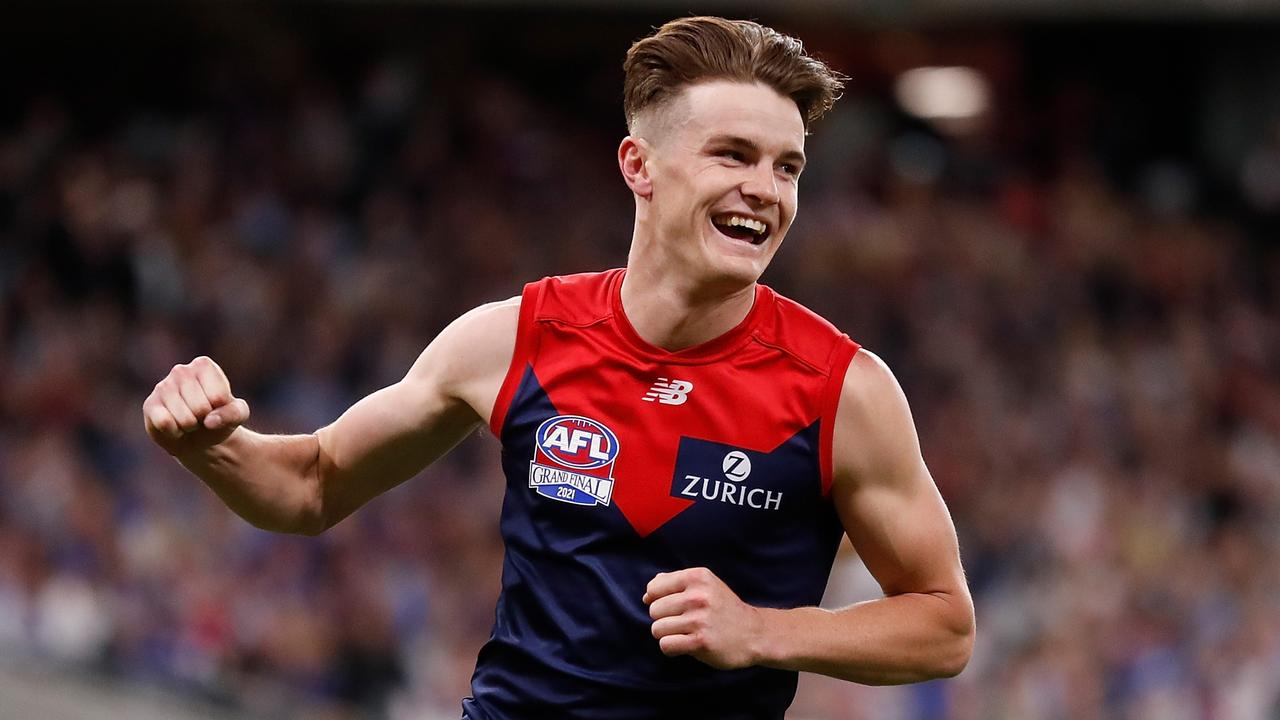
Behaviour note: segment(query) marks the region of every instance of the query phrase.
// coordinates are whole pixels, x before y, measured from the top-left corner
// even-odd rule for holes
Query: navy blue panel
[[[816,422],[769,452],[758,452],[727,444],[685,437],[681,440],[670,495],[697,502],[653,534],[652,540],[669,545],[681,566],[708,566],[749,604],[771,607],[794,607],[817,604],[821,600],[843,529],[828,499],[823,498],[818,450],[820,424]]]
[[[500,524],[506,547],[502,585],[492,637],[481,651],[465,711],[474,719],[641,720],[691,717],[754,720],[782,718],[794,695],[797,674],[762,668],[721,672],[690,658],[665,658],[650,632],[651,621],[642,599],[645,587],[656,573],[696,566],[709,566],[749,603],[780,607],[815,604],[820,599],[838,542],[839,524],[822,494],[817,467],[817,423],[766,454],[690,438],[681,441],[670,492],[681,497],[690,476],[707,479],[706,490],[693,505],[646,538],[640,538],[614,504],[589,506],[557,501],[529,488],[530,463],[535,457],[535,435],[541,423],[562,413],[549,399],[531,368],[527,368],[504,421],[502,465],[509,481]],[[744,478],[744,464],[725,457],[737,450],[752,464]]]

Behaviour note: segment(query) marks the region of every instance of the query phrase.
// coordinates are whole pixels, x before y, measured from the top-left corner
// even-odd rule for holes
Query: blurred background
[[[454,718],[491,620],[503,553],[496,527],[502,490],[495,440],[482,435],[318,539],[278,536],[252,529],[145,438],[141,400],[173,364],[207,353],[224,367],[261,431],[306,432],[329,422],[358,397],[397,380],[445,323],[475,304],[516,295],[526,280],[623,264],[634,210],[613,158],[622,134],[621,60],[629,43],[689,8],[662,2],[358,2],[6,4],[0,10],[0,687],[0,718]],[[990,719],[1262,720],[1280,718],[1280,68],[1280,5],[1243,0],[1070,2],[809,0],[786,5],[706,3],[697,10],[760,19],[798,37],[851,79],[843,101],[813,129],[798,221],[764,281],[822,313],[893,366],[912,403],[927,460],[955,518],[981,628],[973,661],[958,679],[900,688],[869,688],[805,676],[790,718],[813,720]],[[840,555],[827,597],[833,606],[879,592],[850,550]]]

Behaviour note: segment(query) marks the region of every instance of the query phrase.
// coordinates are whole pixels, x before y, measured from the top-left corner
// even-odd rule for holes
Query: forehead
[[[729,135],[745,138],[781,151],[802,150],[804,143],[804,127],[799,110],[794,101],[764,84],[717,80],[694,84],[683,88],[672,109],[677,117],[676,130],[686,143],[700,144],[711,137]]]

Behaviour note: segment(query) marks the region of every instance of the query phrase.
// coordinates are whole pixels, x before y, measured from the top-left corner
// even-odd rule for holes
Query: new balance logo
[[[692,382],[680,380],[669,380],[665,378],[659,378],[643,397],[643,401],[652,402],[657,401],[663,404],[674,405],[682,405],[687,401],[688,395],[694,387]]]

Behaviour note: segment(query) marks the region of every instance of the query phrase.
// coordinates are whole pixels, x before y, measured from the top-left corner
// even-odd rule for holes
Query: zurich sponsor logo
[[[781,509],[784,493],[780,490],[753,486],[744,482],[751,475],[752,467],[750,456],[744,451],[735,449],[726,453],[720,463],[720,469],[725,479],[704,476],[697,473],[686,473],[680,478],[681,469],[677,468],[677,474],[672,485],[672,495],[695,500],[705,500],[751,508],[755,510],[776,511]]]
[[[609,505],[613,483],[612,470],[619,448],[616,436],[610,429],[595,420],[575,415],[559,415],[544,421],[535,434],[536,446],[533,460],[530,464],[529,486],[539,494],[547,498],[579,505]]]

